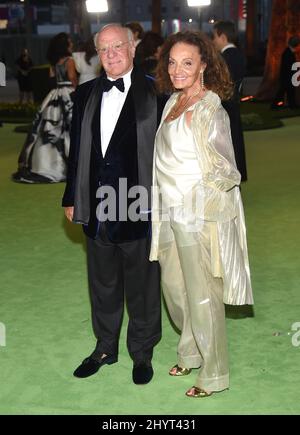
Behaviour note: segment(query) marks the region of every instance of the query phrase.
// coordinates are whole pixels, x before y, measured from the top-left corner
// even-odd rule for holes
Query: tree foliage
[[[260,100],[269,100],[273,98],[276,92],[277,88],[280,68],[281,56],[287,45],[288,39],[292,36],[297,34],[299,35],[300,30],[299,26],[300,20],[300,0],[273,0],[271,24],[270,27],[264,75],[264,76],[257,93],[256,98]]]

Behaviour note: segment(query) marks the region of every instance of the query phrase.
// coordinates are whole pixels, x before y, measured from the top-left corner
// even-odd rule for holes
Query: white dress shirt
[[[131,75],[132,69],[123,76],[125,90],[122,92],[114,86],[107,92],[103,92],[100,117],[101,121],[101,141],[102,155],[105,156],[108,146],[117,123],[119,117],[127,96],[129,89],[131,85]],[[115,81],[111,77],[107,77],[108,80]]]
[[[236,46],[232,43],[227,44],[224,48],[223,46],[223,49],[221,51],[221,53],[225,53],[223,52],[230,48],[236,48]]]

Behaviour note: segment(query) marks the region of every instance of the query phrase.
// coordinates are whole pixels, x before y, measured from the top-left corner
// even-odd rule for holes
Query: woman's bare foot
[[[177,365],[176,365],[170,369],[169,374],[172,376],[185,376],[191,373],[191,369],[184,368],[180,367]]]
[[[199,398],[201,397],[202,398],[211,396],[214,393],[212,392],[203,390],[203,389],[194,386],[191,388],[185,393],[188,397]]]

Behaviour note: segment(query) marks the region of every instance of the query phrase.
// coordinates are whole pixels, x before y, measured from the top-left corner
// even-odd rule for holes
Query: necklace
[[[183,112],[188,105],[189,101],[196,96],[201,92],[201,88],[200,90],[193,94],[189,97],[188,98],[183,106],[181,106],[181,102],[176,109],[176,107],[175,107],[171,110],[170,115],[170,119],[174,120],[181,111]]]

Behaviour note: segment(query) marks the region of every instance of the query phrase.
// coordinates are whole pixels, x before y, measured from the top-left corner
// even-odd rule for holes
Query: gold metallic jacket
[[[224,287],[224,303],[234,305],[254,304],[251,286],[244,213],[239,187],[241,176],[237,169],[234,154],[231,137],[229,118],[222,106],[220,98],[213,91],[208,91],[203,99],[196,103],[192,116],[191,127],[197,147],[196,152],[202,176],[195,190],[201,197],[201,201],[197,201],[197,209],[190,209],[191,216],[196,214],[196,219],[208,221],[215,223],[211,238],[212,242],[212,254],[211,263],[213,276],[222,278]],[[157,139],[154,150],[153,171],[152,216],[152,241],[150,257],[151,262],[158,260],[161,240],[160,230],[162,219],[161,203],[157,184],[155,162]],[[159,129],[176,101],[179,93],[175,93],[170,98],[165,107]]]

